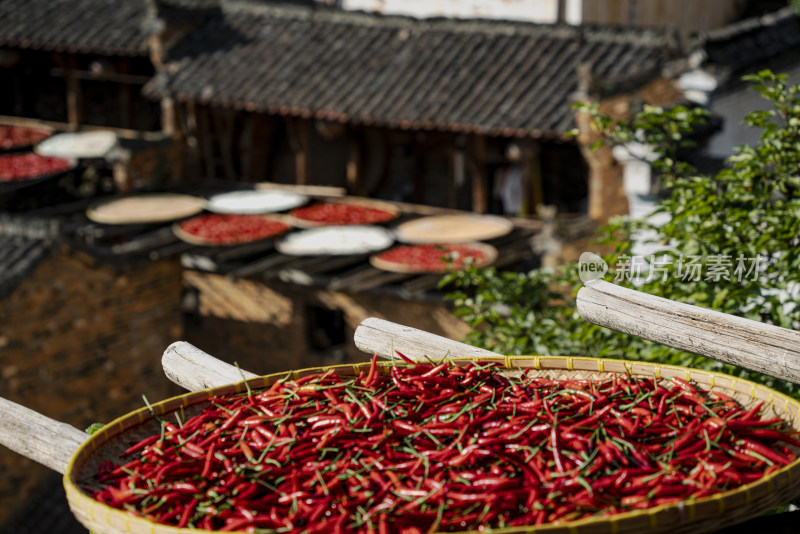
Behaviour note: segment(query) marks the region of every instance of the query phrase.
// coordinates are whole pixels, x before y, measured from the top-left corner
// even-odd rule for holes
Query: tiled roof
[[[669,34],[654,30],[557,26],[480,20],[416,19],[327,10],[228,2],[223,7],[224,17],[217,17],[173,50],[174,71],[161,74],[144,89],[153,98],[171,93],[175,98],[263,112],[408,129],[430,129],[488,133],[494,135],[545,136],[560,137],[572,127],[570,97],[577,87],[576,66],[590,62],[594,74],[605,79],[623,79],[657,72],[671,51]]]
[[[797,53],[800,45],[800,20],[794,7],[787,7],[778,11],[761,16],[751,18],[699,35],[694,44],[694,50],[703,52],[705,61],[713,65],[725,68],[734,73],[753,67],[761,68],[764,61],[788,52]]]
[[[138,56],[147,54],[147,37],[141,26],[147,12],[144,0],[4,0],[0,4],[0,45],[56,51],[83,52],[101,51],[110,54]]]
[[[1,0],[0,5],[0,46],[83,53],[96,53],[106,55],[144,56],[149,54],[146,26],[148,0]],[[218,4],[218,0],[156,0],[162,7],[182,9],[207,8]]]

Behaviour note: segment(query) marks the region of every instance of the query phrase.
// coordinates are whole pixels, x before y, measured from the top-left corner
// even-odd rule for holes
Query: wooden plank
[[[428,357],[432,359],[439,359],[447,356],[472,357],[493,357],[502,356],[496,353],[454,341],[450,339],[413,328],[375,318],[367,318],[359,325],[354,334],[355,345],[360,350],[369,354],[377,353],[380,357],[388,359],[397,359],[393,351],[399,351],[411,359],[419,360]]]
[[[602,280],[593,280],[586,283],[577,295],[577,308],[582,317],[587,321],[658,343],[772,376],[800,384],[800,332],[673,301],[615,285]]]

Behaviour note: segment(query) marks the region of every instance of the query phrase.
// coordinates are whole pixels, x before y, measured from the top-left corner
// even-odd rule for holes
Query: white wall
[[[342,0],[342,8],[349,10],[361,10],[386,14],[406,15],[423,18],[430,17],[480,18],[515,20],[544,23],[553,23],[557,21],[558,0]]]
[[[563,0],[564,20],[570,24],[616,24],[646,26],[671,25],[683,33],[699,30],[706,30],[722,26],[734,18],[741,10],[745,0],[705,0],[701,2],[684,2],[672,0]],[[420,18],[433,17],[480,18],[513,20],[542,23],[557,23],[559,0],[341,0],[343,9],[411,16]]]

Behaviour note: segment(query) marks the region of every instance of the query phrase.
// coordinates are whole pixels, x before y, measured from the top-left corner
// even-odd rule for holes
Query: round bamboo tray
[[[800,494],[800,486],[794,483],[800,476],[800,458],[789,465],[755,482],[724,493],[667,506],[662,506],[610,516],[534,527],[519,527],[493,530],[504,533],[541,532],[551,534],[620,534],[645,532],[659,534],[706,533],[746,520],[792,500]],[[763,401],[767,409],[784,418],[796,429],[800,429],[800,402],[763,386],[723,374],[686,368],[631,361],[558,356],[451,358],[456,363],[497,361],[509,374],[521,369],[531,369],[530,374],[554,379],[575,378],[601,378],[613,372],[624,372],[637,376],[670,378],[677,377],[692,381],[704,388],[718,390],[734,397],[747,407]],[[93,435],[79,447],[68,464],[63,481],[71,511],[82,524],[98,534],[186,534],[199,531],[157,524],[94,501],[81,487],[81,481],[89,479],[103,460],[116,458],[130,443],[157,432],[158,424],[148,408],[143,408],[115,420]],[[156,415],[163,416],[182,409],[188,417],[199,411],[212,395],[246,391],[245,382],[232,385],[209,389],[172,398],[151,406]],[[369,367],[368,363],[299,370],[288,373],[293,379],[309,374],[331,369],[343,376],[353,376]],[[288,375],[279,373],[246,381],[251,388],[259,390]],[[382,368],[386,373],[392,362],[384,362]]]

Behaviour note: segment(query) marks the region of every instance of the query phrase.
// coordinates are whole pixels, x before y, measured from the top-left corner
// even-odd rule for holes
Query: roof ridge
[[[728,39],[744,33],[776,25],[792,18],[800,18],[795,7],[791,6],[787,6],[776,11],[744,19],[725,26],[697,34],[697,40],[704,42]]]

